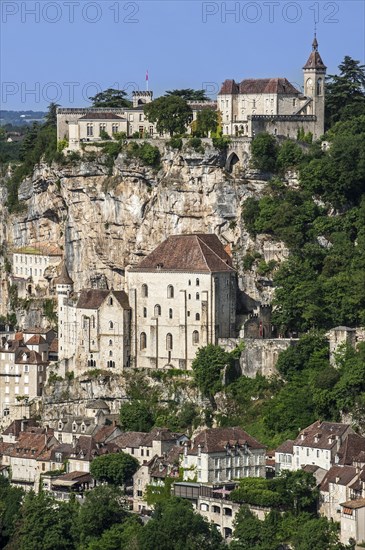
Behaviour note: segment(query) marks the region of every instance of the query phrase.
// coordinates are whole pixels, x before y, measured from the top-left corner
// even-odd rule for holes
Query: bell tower
[[[304,95],[312,100],[308,105],[306,114],[312,114],[316,116],[315,131],[314,139],[319,138],[324,132],[324,119],[325,97],[325,83],[326,67],[323,62],[318,50],[318,42],[315,33],[312,45],[312,51],[306,63],[303,68],[304,74]]]

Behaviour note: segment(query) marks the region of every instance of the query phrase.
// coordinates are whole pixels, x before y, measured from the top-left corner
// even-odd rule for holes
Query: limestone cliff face
[[[19,190],[19,199],[26,207],[23,214],[8,216],[3,201],[0,210],[2,232],[10,248],[46,241],[58,242],[64,248],[68,266],[77,290],[90,285],[96,280],[120,288],[123,284],[123,276],[126,266],[135,264],[170,234],[194,232],[212,232],[217,234],[223,242],[231,245],[240,277],[241,287],[254,299],[270,301],[272,290],[260,284],[254,271],[243,272],[242,259],[248,250],[258,250],[267,261],[274,258],[280,261],[287,254],[284,248],[263,236],[253,242],[245,229],[241,216],[242,205],[248,196],[261,196],[267,183],[248,171],[230,174],[225,171],[225,155],[210,146],[206,146],[204,153],[189,151],[176,152],[159,144],[162,152],[161,167],[158,172],[122,154],[116,159],[111,176],[104,157],[99,155],[94,161],[83,159],[67,166],[41,165],[35,169],[33,176],[22,183]]]

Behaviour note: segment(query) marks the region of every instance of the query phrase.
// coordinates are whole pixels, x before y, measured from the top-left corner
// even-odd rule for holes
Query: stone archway
[[[235,152],[231,152],[227,158],[225,168],[227,171],[231,173],[233,170],[236,164],[239,163],[240,159],[239,158]]]

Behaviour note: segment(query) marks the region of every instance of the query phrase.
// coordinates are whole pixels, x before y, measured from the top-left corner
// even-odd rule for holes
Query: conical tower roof
[[[60,275],[55,279],[55,283],[59,285],[73,285],[73,281],[70,276],[67,269],[65,261],[63,261],[62,264]]]
[[[303,68],[304,69],[320,69],[324,70],[327,68],[324,64],[320,55],[318,51],[318,43],[317,38],[315,33],[314,38],[312,45],[312,51],[306,63]]]

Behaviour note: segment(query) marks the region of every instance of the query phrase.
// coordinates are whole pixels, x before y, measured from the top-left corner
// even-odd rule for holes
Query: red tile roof
[[[297,95],[301,93],[285,78],[265,78],[263,79],[244,79],[238,84],[233,80],[225,80],[219,93],[220,95],[229,94],[227,95],[236,94],[282,94]]]
[[[36,345],[45,344],[46,342],[46,340],[39,334],[37,335],[33,335],[26,343],[26,345]]]
[[[55,284],[64,285],[73,285],[73,281],[70,276],[68,272],[67,267],[65,261],[63,261],[62,264],[60,274],[54,281]]]
[[[317,421],[313,423],[313,424],[301,431],[294,443],[295,446],[310,447],[320,449],[331,449],[339,443],[351,426],[349,424]]]
[[[207,453],[224,452],[228,446],[233,447],[237,444],[241,446],[247,444],[248,448],[257,449],[265,449],[265,446],[260,443],[241,428],[239,427],[234,427],[230,428],[212,428],[203,430],[201,433],[194,438],[191,448],[188,449],[188,454],[197,454],[199,444],[201,448],[201,452]]]
[[[49,347],[49,352],[52,353],[58,353],[58,350],[59,342],[58,338],[54,338],[51,343]]]
[[[360,454],[360,453],[365,451],[365,438],[357,434],[349,434],[337,453],[339,460],[338,464],[343,465],[352,465],[353,463]]]
[[[292,440],[287,440],[279,446],[275,451],[277,453],[287,453],[292,454],[293,452],[293,447],[294,441]]]
[[[225,250],[223,245],[215,234],[188,234],[186,235],[175,235],[171,236],[161,244],[135,267],[130,271],[138,271],[142,270],[151,271],[175,271],[204,273],[219,272],[234,272],[232,265],[232,260]]]
[[[220,90],[219,95],[227,95],[238,94],[239,92],[239,85],[233,80],[228,79],[224,81]]]
[[[114,291],[94,289],[90,289],[86,290],[82,290],[80,293],[79,299],[77,303],[77,308],[86,309],[98,309],[109,295],[116,298],[119,303],[123,309],[130,309],[129,301],[127,294],[123,291]]]
[[[321,69],[325,69],[327,68],[324,64],[320,55],[318,51],[312,51],[306,63],[303,68],[304,69],[314,69],[312,68]]]
[[[100,113],[94,112],[89,112],[78,119],[80,120],[125,120],[125,118],[111,112],[103,112],[105,113],[98,112]]]
[[[332,466],[323,479],[320,485],[320,491],[329,491],[329,483],[341,485],[346,486],[354,479],[357,474],[355,468],[348,466]]]
[[[5,452],[4,454],[8,456],[33,459],[37,459],[40,454],[42,453],[52,445],[54,437],[45,433],[21,432],[17,441],[10,446]]]

